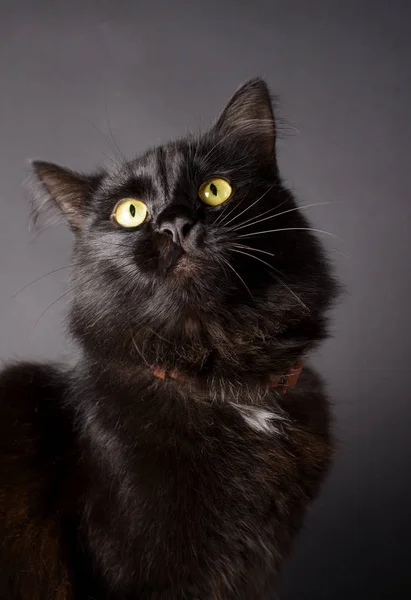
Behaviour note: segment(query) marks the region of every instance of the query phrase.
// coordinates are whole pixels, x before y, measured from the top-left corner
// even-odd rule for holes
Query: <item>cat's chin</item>
[[[198,274],[199,269],[199,265],[195,259],[187,254],[182,254],[176,261],[174,265],[171,270],[171,274],[180,277],[192,277]]]

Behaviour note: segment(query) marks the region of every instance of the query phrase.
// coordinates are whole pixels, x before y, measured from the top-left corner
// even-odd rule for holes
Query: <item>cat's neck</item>
[[[164,365],[157,364],[151,365],[143,361],[119,361],[113,358],[92,357],[84,355],[79,362],[79,372],[88,389],[92,388],[97,396],[101,395],[116,402],[118,398],[131,398],[152,394],[161,398],[173,396],[177,403],[182,403],[196,401],[200,403],[213,404],[235,403],[240,404],[264,405],[267,395],[282,395],[289,392],[297,382],[302,369],[302,361],[293,357],[282,357],[271,369],[267,368],[254,372],[245,365],[240,365],[237,371],[228,369],[200,372],[188,369],[168,368]]]

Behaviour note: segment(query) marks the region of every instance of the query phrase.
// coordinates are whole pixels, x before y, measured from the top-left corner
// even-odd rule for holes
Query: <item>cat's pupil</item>
[[[136,213],[136,209],[134,205],[132,203],[130,206],[130,213],[133,218],[134,218]]]
[[[216,196],[217,196],[217,189],[216,185],[212,183],[211,185],[210,183],[210,189],[213,195]]]

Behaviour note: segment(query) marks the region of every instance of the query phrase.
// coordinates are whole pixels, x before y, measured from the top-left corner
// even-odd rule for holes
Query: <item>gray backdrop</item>
[[[280,114],[290,125],[278,148],[284,176],[303,204],[332,201],[337,204],[310,209],[314,226],[334,233],[338,238],[323,237],[348,292],[335,313],[332,338],[314,359],[327,379],[334,403],[340,445],[334,470],[313,510],[287,569],[279,593],[281,600],[410,598],[411,589],[410,562],[411,453],[409,439],[411,409],[409,350],[411,184],[410,153],[411,59],[410,2],[369,0],[331,1],[302,0],[223,2],[115,0],[111,1],[0,1],[0,357],[62,358],[69,353],[62,326],[68,295],[52,305],[67,289],[63,279],[70,260],[71,236],[64,226],[48,230],[39,236],[28,232],[29,210],[22,186],[29,157],[51,159],[79,169],[93,168],[118,152],[111,139],[110,128],[122,153],[129,158],[149,145],[210,123],[237,86],[250,76],[263,75],[280,98]],[[58,270],[23,289],[31,281],[52,271]]]

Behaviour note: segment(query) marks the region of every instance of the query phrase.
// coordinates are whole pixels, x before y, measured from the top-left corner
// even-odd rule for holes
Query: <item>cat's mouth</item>
[[[197,273],[199,268],[199,257],[192,252],[166,239],[164,239],[161,247],[159,267],[167,277],[180,276],[187,277],[191,277]]]

